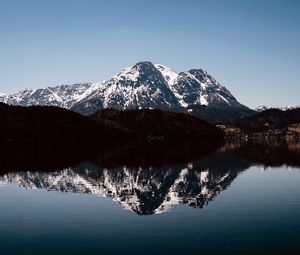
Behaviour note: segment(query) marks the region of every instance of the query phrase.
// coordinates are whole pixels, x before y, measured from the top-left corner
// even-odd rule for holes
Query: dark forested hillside
[[[43,106],[24,107],[14,106],[10,106],[0,103],[0,140],[5,141],[27,141],[52,143],[63,143],[65,142],[75,144],[83,143],[95,141],[107,140],[108,136],[111,139],[115,137],[117,133],[103,123],[96,123],[92,120],[79,114],[62,108]]]
[[[27,107],[9,106],[5,104],[0,104],[0,141],[25,141],[63,143],[77,144],[81,143],[86,144],[107,144],[127,142],[159,142],[200,141],[216,141],[222,139],[222,132],[213,125],[188,115],[161,111],[162,110],[132,110],[122,111],[106,109],[87,117],[68,110],[56,107],[40,106]]]
[[[278,109],[270,109],[249,117],[240,120],[235,122],[234,125],[246,131],[254,132],[258,132],[270,130],[281,129],[287,129],[290,124],[300,123],[300,108],[296,109],[292,109],[283,111]]]
[[[160,110],[151,110],[147,109],[141,110],[130,110],[122,111],[111,109],[104,109],[90,116],[93,120],[100,121],[106,120],[121,128],[129,130],[137,136],[144,139],[160,141],[161,140],[165,140],[173,142],[181,140],[200,141],[208,141],[213,142],[221,139],[223,135],[222,131],[221,131],[213,125],[187,114],[168,112]]]
[[[255,115],[257,112],[248,108],[244,107],[237,108],[231,107],[226,107],[220,108],[212,107],[204,105],[190,105],[182,111],[182,112],[190,114],[203,120],[207,121],[211,123],[217,123],[231,121],[236,120],[253,115]]]

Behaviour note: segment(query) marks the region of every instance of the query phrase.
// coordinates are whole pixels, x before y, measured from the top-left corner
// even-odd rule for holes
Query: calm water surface
[[[300,254],[300,169],[298,149],[294,146],[274,151],[270,148],[238,149],[226,148],[199,158],[180,163],[154,166],[128,166],[104,167],[95,163],[87,162],[71,167],[46,172],[25,170],[21,171],[3,171],[0,177],[0,236],[1,254],[209,254]]]

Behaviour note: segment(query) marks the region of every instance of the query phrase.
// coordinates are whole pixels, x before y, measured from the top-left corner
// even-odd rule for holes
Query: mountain
[[[48,105],[61,107],[73,110],[82,114],[88,115],[104,108],[112,108],[120,110],[133,109],[159,109],[171,111],[181,111],[187,107],[192,105],[203,105],[217,109],[238,110],[242,110],[244,114],[251,110],[239,103],[233,95],[223,86],[205,71],[201,69],[192,69],[188,71],[176,73],[172,69],[159,64],[155,65],[148,61],[136,63],[133,67],[126,68],[109,80],[92,84],[90,83],[83,83],[50,87],[43,89],[29,89],[23,90],[15,94],[6,96],[0,96],[0,102],[4,102],[13,105],[29,106],[34,105]]]
[[[71,85],[64,85],[53,87],[48,87],[44,89],[28,89],[22,90],[12,95],[0,97],[0,101],[11,105],[26,106],[35,106],[39,105],[44,106],[54,106],[69,109],[74,103],[83,98],[93,91],[93,89],[99,85],[98,83],[93,84],[87,83],[78,83]]]
[[[186,72],[181,72],[177,74],[169,68],[165,67],[161,65],[156,65],[156,66],[164,76],[169,86],[179,101],[181,106],[185,107],[189,105],[203,105],[215,107],[236,107],[238,108],[243,107],[225,87],[220,84],[211,76],[207,72],[200,69],[192,69]]]
[[[71,109],[84,114],[89,114],[103,108],[128,109],[134,109],[155,108],[176,111],[179,109],[184,108],[190,105],[205,105],[211,107],[226,109],[241,109],[248,110],[248,108],[240,104],[230,92],[206,72],[201,69],[192,69],[186,72],[177,73],[171,69],[162,65],[154,65],[150,62],[140,62],[132,67],[124,69],[123,71],[108,81],[103,83],[102,86],[85,98],[76,103]]]
[[[300,105],[294,106],[277,107],[270,107],[265,105],[261,105],[254,109],[257,112],[262,112],[266,110],[273,109],[278,109],[284,111],[293,109],[300,108]]]
[[[265,105],[259,105],[258,107],[254,109],[256,112],[262,112],[269,109],[271,108]]]
[[[2,93],[0,91],[0,102],[7,103],[8,96],[6,95],[8,94]]]
[[[96,90],[88,96],[80,101],[71,108],[73,110],[85,114],[89,114],[104,108],[112,108],[121,110],[132,109],[150,109],[155,108],[165,110],[175,110],[181,107],[176,97],[172,92],[162,74],[151,62],[140,62],[132,67],[125,69],[110,80],[104,83]]]

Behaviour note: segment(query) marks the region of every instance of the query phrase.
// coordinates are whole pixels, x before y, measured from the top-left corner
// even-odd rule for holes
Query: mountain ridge
[[[40,105],[58,106],[78,112],[86,116],[104,108],[112,108],[121,110],[134,109],[151,109],[153,108],[172,111],[180,111],[191,105],[204,105],[222,109],[251,109],[239,103],[235,97],[223,86],[205,71],[201,69],[191,69],[187,71],[177,73],[170,68],[160,64],[153,65],[150,61],[143,61],[124,69],[109,80],[95,83],[78,83],[71,85],[64,85],[52,87],[48,87],[44,89],[25,89],[11,95],[0,95],[0,101],[8,104],[25,106]]]
[[[278,109],[284,111],[300,108],[300,105],[293,106],[277,107],[272,107],[264,105],[260,105],[254,109],[257,112],[261,112],[272,109]]]

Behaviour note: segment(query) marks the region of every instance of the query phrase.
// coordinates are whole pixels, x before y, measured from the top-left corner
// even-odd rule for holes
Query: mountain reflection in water
[[[199,150],[199,158],[195,158],[196,153],[182,153],[187,157],[178,158],[173,164],[171,160],[165,160],[165,155],[161,154],[161,159],[157,154],[153,165],[140,155],[140,158],[130,150],[106,153],[95,156],[89,161],[59,170],[44,171],[43,169],[32,171],[28,169],[9,170],[1,169],[0,184],[10,183],[28,189],[43,189],[49,191],[70,192],[84,194],[92,194],[103,197],[109,197],[120,204],[127,210],[131,210],[140,215],[146,215],[166,212],[178,204],[185,204],[194,208],[203,208],[221,192],[230,186],[239,173],[254,165],[261,165],[262,168],[279,166],[284,165],[300,167],[300,143],[275,142],[269,143],[251,142],[226,144],[215,151],[209,150],[205,153]],[[180,155],[180,147],[176,152]]]

